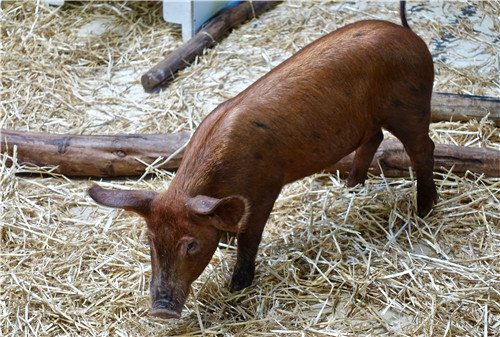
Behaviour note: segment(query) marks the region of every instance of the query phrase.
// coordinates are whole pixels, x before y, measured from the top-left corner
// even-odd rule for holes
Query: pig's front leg
[[[276,193],[268,194],[263,198],[257,199],[251,204],[249,214],[245,222],[240,229],[237,235],[237,259],[233,273],[230,288],[232,292],[241,290],[251,285],[254,278],[255,266],[255,260],[262,234],[264,228],[275,201],[280,191]]]

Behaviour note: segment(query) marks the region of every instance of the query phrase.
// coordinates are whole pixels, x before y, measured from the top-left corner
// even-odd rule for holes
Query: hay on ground
[[[0,163],[0,336],[136,336],[140,335],[185,336],[351,336],[380,335],[433,336],[492,336],[500,334],[500,180],[472,173],[460,178],[452,171],[436,177],[440,201],[429,218],[421,219],[415,215],[415,179],[389,179],[371,176],[364,187],[344,188],[344,181],[335,175],[317,174],[284,187],[267,225],[257,260],[257,274],[253,286],[233,295],[227,288],[236,253],[232,247],[221,247],[193,288],[180,321],[165,321],[149,317],[149,281],[151,270],[144,222],[132,214],[96,206],[85,193],[91,182],[54,175],[41,179],[39,172],[50,172],[50,168],[6,167],[7,157],[1,156]],[[47,7],[41,1],[3,2],[1,13],[1,52],[0,127],[9,129],[80,134],[147,133],[192,131],[216,105],[230,98],[311,41],[347,23],[366,18],[379,18],[399,22],[397,2],[284,2],[271,11],[243,25],[181,73],[165,90],[155,94],[144,94],[138,77],[182,43],[179,27],[162,21],[161,2],[67,2],[61,7]],[[413,29],[430,45],[436,62],[436,90],[445,92],[499,96],[497,40],[499,1],[430,3],[410,2],[408,18]],[[430,132],[434,142],[500,149],[500,130],[486,119],[481,121],[433,123]],[[154,176],[101,182],[104,187],[160,189],[167,188],[173,174],[156,170]]]

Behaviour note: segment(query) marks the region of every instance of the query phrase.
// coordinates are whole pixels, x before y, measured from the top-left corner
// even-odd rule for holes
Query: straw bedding
[[[436,177],[440,201],[429,218],[422,220],[415,215],[415,184],[413,176],[403,180],[372,176],[363,187],[345,189],[343,180],[335,175],[318,174],[285,187],[269,220],[259,252],[255,285],[239,293],[229,293],[227,287],[235,257],[234,247],[221,247],[201,277],[194,284],[181,321],[163,321],[148,316],[150,265],[144,222],[132,214],[98,207],[85,194],[92,181],[67,178],[53,174],[42,179],[40,172],[50,172],[50,168],[6,167],[7,157],[0,157],[0,336],[277,336],[355,336],[380,335],[433,336],[496,336],[500,335],[500,180],[472,173],[460,178],[451,172]],[[309,42],[349,22],[365,18],[380,18],[399,22],[397,3],[286,2],[232,32],[225,40],[196,60],[195,65],[181,72],[170,86],[157,94],[145,94],[138,80],[141,74],[182,43],[178,26],[162,22],[160,2],[76,2],[53,8],[33,1],[1,3],[1,94],[0,126],[9,129],[80,134],[146,133],[192,131],[216,105],[233,96]],[[499,29],[499,1],[483,2],[408,3],[410,26],[430,45],[436,61],[436,91],[498,96],[498,37],[491,38]],[[500,132],[487,119],[464,123],[450,121],[432,124],[430,133],[435,142],[500,149]],[[101,182],[104,187],[166,189],[173,173],[155,170],[152,176]],[[456,39],[476,54],[466,66],[458,48],[436,48],[439,41]],[[463,14],[473,10],[475,21]]]

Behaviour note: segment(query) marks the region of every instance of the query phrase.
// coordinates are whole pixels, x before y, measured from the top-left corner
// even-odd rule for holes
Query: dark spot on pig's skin
[[[400,100],[396,99],[391,102],[392,107],[397,108],[402,108],[404,105]]]
[[[254,121],[253,124],[258,127],[260,128],[267,129],[268,129],[268,126],[267,125],[263,123],[258,121]]]
[[[263,160],[263,158],[262,154],[261,154],[257,152],[257,153],[254,154],[254,158],[258,160]]]
[[[424,83],[422,86],[421,84],[418,88],[414,86],[411,86],[410,90],[413,95],[416,96],[420,96],[424,94],[428,89],[428,88]]]
[[[358,33],[354,35],[354,38],[360,37],[364,35],[363,33]]]
[[[314,139],[319,140],[321,139],[321,135],[318,133],[317,132],[313,132],[312,135]]]

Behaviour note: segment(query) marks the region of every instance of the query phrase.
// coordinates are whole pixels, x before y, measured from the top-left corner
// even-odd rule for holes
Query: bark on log
[[[53,172],[69,176],[115,177],[140,175],[145,172],[146,167],[142,162],[150,164],[160,157],[166,158],[173,156],[162,168],[173,170],[179,166],[183,153],[182,147],[187,143],[190,137],[189,133],[163,134],[155,134],[141,135],[137,134],[105,136],[56,134],[15,131],[0,129],[0,152],[13,155],[14,146],[17,146],[17,162],[21,164],[32,164],[38,166],[58,166]]]
[[[149,92],[159,85],[164,85],[173,79],[174,74],[179,70],[189,66],[196,56],[202,53],[204,49],[212,47],[229,30],[241,23],[259,15],[279,3],[281,1],[246,1],[236,6],[226,9],[222,11],[212,19],[192,38],[170,54],[162,61],[147,72],[141,78],[141,82],[145,90]]]
[[[452,168],[454,174],[463,175],[468,171],[476,173],[483,173],[488,177],[500,177],[500,151],[490,149],[478,148],[450,145],[436,144],[434,152],[434,172],[446,172]],[[410,159],[404,150],[402,143],[397,140],[391,139],[384,139],[376,153],[368,171],[375,175],[380,175],[381,169],[386,177],[407,177],[409,174]],[[354,156],[353,152],[338,162],[326,171],[333,172],[339,171],[341,175],[345,175],[349,172]]]
[[[125,135],[103,136],[86,136],[51,134],[0,130],[0,152],[12,155],[14,146],[17,146],[17,163],[27,163],[39,166],[58,166],[54,172],[70,176],[115,177],[140,175],[144,173],[146,167],[141,161],[151,165],[159,157],[167,158],[175,154],[168,162],[158,168],[173,170],[178,168],[183,154],[183,147],[189,139],[189,134],[185,133],[158,135]],[[435,150],[435,172],[446,172],[453,167],[453,172],[458,175],[462,175],[469,171],[484,174],[489,177],[500,177],[500,151],[487,149],[437,144]],[[380,174],[379,162],[386,177],[404,177],[409,175],[410,160],[404,151],[401,143],[397,140],[385,139],[376,154],[369,171],[376,175]],[[353,157],[352,153],[327,170],[334,172],[338,170],[342,176],[349,172]]]
[[[494,97],[468,95],[452,94],[447,93],[433,92],[431,105],[432,117],[432,122],[441,121],[447,121],[451,120],[456,121],[466,121],[472,119],[477,119],[479,120],[489,114],[488,119],[493,121],[496,126],[500,126],[500,98]]]

